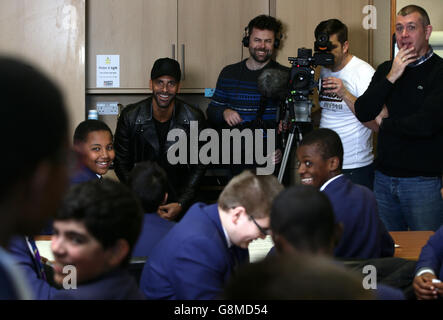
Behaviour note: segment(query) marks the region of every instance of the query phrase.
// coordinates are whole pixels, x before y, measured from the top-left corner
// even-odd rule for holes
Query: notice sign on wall
[[[120,72],[119,55],[96,55],[96,64],[97,68],[96,75],[96,88],[116,88],[120,87]]]

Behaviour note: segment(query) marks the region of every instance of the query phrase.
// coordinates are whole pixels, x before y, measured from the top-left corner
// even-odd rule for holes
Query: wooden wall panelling
[[[368,61],[369,54],[368,47],[368,31],[363,28],[362,23],[364,16],[362,12],[364,6],[369,4],[368,0],[312,0],[308,1],[300,0],[276,0],[276,16],[283,21],[286,31],[286,37],[283,42],[283,46],[278,55],[277,60],[283,64],[289,66],[288,60],[288,56],[296,57],[298,48],[302,47],[313,48],[315,39],[314,36],[314,31],[319,22],[332,18],[336,18],[340,20],[348,26],[349,31],[350,51],[355,55],[364,60]]]
[[[185,44],[185,79],[182,84],[182,88],[204,88],[208,87],[215,88],[216,82],[221,69],[226,65],[240,61],[242,53],[244,58],[248,56],[247,49],[243,50],[241,40],[244,35],[244,28],[252,18],[260,14],[269,14],[269,0],[183,0],[178,0],[178,41],[179,57],[178,61],[182,64],[182,45]]]
[[[150,70],[154,61],[160,57],[172,57],[172,45],[175,45],[175,58],[183,65],[182,44],[185,50],[184,61],[184,79],[182,83],[183,92],[201,92],[203,88],[214,87],[220,71],[226,65],[240,60],[242,51],[241,41],[245,27],[251,18],[262,13],[269,14],[269,0],[133,0],[129,1],[109,0],[89,0],[87,4],[87,23],[88,27],[87,44],[87,87],[90,93],[141,93],[147,91]],[[120,88],[96,89],[96,54],[120,54],[120,65],[121,71]]]
[[[405,6],[412,4],[417,5],[425,9],[429,16],[434,31],[443,31],[443,0],[396,0],[394,8],[394,25],[395,23],[396,13]]]
[[[6,54],[21,58],[40,68],[57,82],[64,94],[70,118],[72,132],[80,121],[84,120],[85,112],[85,0],[11,0],[0,2],[0,54]]]
[[[177,34],[177,0],[133,0],[129,1],[113,0],[88,0],[87,5],[87,24],[88,28],[87,37],[87,68],[88,72],[87,81],[87,88],[92,89],[96,88],[96,54],[120,54],[120,87],[142,93],[149,85],[150,71],[155,60],[161,57],[173,57],[172,46],[176,44]],[[119,90],[114,88],[104,89],[114,92]]]

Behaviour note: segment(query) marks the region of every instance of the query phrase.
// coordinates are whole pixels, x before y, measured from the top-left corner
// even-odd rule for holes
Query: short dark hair
[[[430,25],[430,19],[428,14],[426,11],[426,10],[419,6],[415,5],[410,5],[403,7],[397,14],[397,15],[406,16],[415,12],[419,13],[419,14],[421,17],[422,22],[425,27],[429,25]]]
[[[140,200],[145,213],[155,213],[162,202],[168,189],[167,176],[163,168],[153,161],[144,161],[136,164],[132,170],[129,177],[129,185],[133,192]]]
[[[329,37],[335,34],[337,34],[337,38],[339,42],[343,45],[348,39],[348,29],[346,25],[339,20],[337,19],[331,19],[320,22],[317,26],[314,33],[315,35],[316,40],[321,33],[326,33]]]
[[[316,188],[312,186],[297,185],[289,188],[281,192],[274,200],[271,211],[271,228],[274,233],[284,237],[293,247],[302,252],[315,253],[328,249],[334,241],[335,231],[336,224],[332,206],[327,196]]]
[[[243,265],[229,280],[224,290],[222,298],[229,300],[302,300],[369,300],[374,299],[373,291],[362,288],[362,277],[353,271],[348,270],[334,262],[321,256],[305,255],[289,255],[272,256],[257,262]]]
[[[97,131],[106,131],[110,133],[111,137],[112,140],[113,138],[113,134],[111,130],[107,124],[99,120],[89,119],[80,123],[76,128],[74,133],[73,140],[74,144],[86,141],[89,133]]]
[[[247,28],[249,36],[252,32],[253,28],[255,28],[261,30],[269,30],[273,31],[276,38],[277,38],[278,34],[281,34],[282,28],[282,24],[279,20],[274,17],[267,15],[262,14],[252,19],[249,23]]]
[[[323,159],[326,160],[332,157],[338,157],[340,162],[339,169],[341,170],[343,162],[343,146],[340,138],[338,134],[334,131],[330,129],[326,128],[320,128],[312,131],[305,135],[299,146],[312,145],[316,144],[318,147],[320,152]]]
[[[60,90],[55,83],[40,71],[29,65],[13,58],[5,57],[0,57],[0,88],[1,92],[0,113],[0,134],[2,138],[2,155],[0,159],[0,167],[4,168],[0,184],[0,199],[6,194],[16,182],[27,178],[32,174],[39,163],[45,160],[57,163],[66,160],[66,154],[63,154],[68,141],[68,119],[63,98]]]
[[[143,216],[142,210],[138,201],[129,188],[119,182],[105,178],[92,180],[72,186],[65,197],[56,217],[54,221],[59,221],[74,220],[83,223],[90,234],[106,249],[115,245],[119,239],[126,239],[131,249],[121,265],[127,265],[130,259],[132,250],[138,238],[141,228]]]

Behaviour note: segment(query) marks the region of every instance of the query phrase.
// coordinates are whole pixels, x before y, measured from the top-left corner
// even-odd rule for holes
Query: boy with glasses
[[[283,188],[275,176],[256,176],[252,172],[246,171],[231,180],[221,194],[216,204],[210,205],[198,203],[191,207],[184,217],[158,244],[153,250],[144,268],[141,279],[140,287],[149,299],[215,299],[219,296],[226,282],[239,263],[248,261],[248,244],[258,238],[264,238],[269,232],[269,215],[272,201]]]

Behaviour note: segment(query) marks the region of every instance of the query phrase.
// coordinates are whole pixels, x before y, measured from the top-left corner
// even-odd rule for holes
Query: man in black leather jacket
[[[176,141],[167,141],[168,132],[174,129],[182,129],[186,134],[188,141],[188,154],[189,156],[190,121],[198,121],[198,132],[206,127],[205,117],[200,110],[186,104],[176,98],[180,85],[181,71],[177,61],[167,58],[161,58],[155,62],[151,71],[150,87],[153,95],[147,99],[129,105],[122,111],[117,124],[114,147],[116,152],[115,163],[115,171],[118,177],[122,182],[126,183],[130,172],[137,162],[149,160],[156,162],[167,171],[169,188],[168,197],[170,203],[160,206],[158,214],[164,218],[172,220],[182,216],[193,202],[200,179],[204,175],[205,167],[200,164],[191,164],[188,158],[187,164],[172,164],[168,161],[167,152]]]

